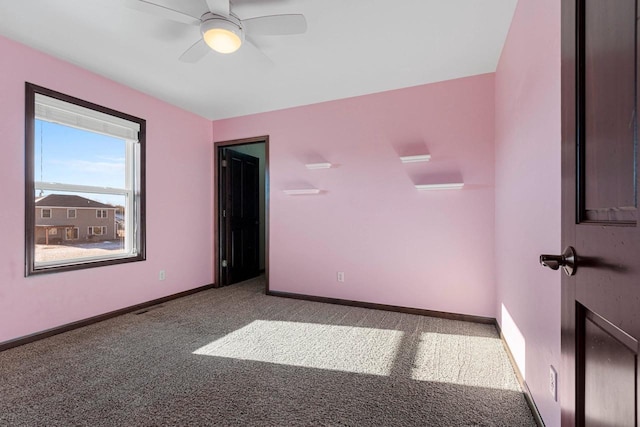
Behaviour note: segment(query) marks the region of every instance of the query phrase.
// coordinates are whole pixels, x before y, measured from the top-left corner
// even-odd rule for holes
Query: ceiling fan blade
[[[179,58],[180,62],[191,63],[195,63],[200,60],[210,52],[210,48],[206,44],[203,39],[199,39],[199,40],[186,50]]]
[[[190,25],[200,25],[200,19],[186,14],[182,12],[144,0],[123,0],[124,4],[129,8],[168,19],[174,21]]]
[[[288,35],[305,33],[307,29],[307,24],[304,15],[300,14],[285,14],[283,15],[275,15],[258,17],[242,20],[243,27],[248,34],[255,35]]]
[[[251,52],[251,55],[255,58],[260,58],[263,63],[273,67],[274,63],[273,60],[262,50],[250,36],[245,36],[245,42],[244,46],[247,51]]]
[[[207,5],[211,13],[228,17],[230,14],[230,4],[229,0],[206,0]]]

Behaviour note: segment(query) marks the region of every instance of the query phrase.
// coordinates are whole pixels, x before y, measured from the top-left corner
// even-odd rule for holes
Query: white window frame
[[[46,219],[51,219],[52,217],[52,213],[53,213],[51,208],[41,208],[40,215],[41,213],[41,218]],[[44,213],[45,211],[49,212],[49,216],[45,216]]]
[[[105,226],[89,226],[88,225],[87,230],[88,235],[103,236],[107,234],[107,227]],[[95,231],[96,229],[100,230],[100,233],[96,233]]]
[[[103,218],[108,218],[108,210],[106,209],[97,209],[96,212],[96,218],[100,218],[105,219]]]
[[[146,260],[145,237],[145,176],[144,171],[145,155],[146,125],[145,120],[73,97],[27,83],[26,88],[26,194],[38,194],[42,191],[112,195],[123,196],[125,201],[125,235],[123,252],[115,255],[106,255],[69,259],[61,261],[35,262],[35,198],[26,197],[26,237],[27,249],[25,275],[57,271],[63,271],[136,261]],[[123,188],[98,187],[72,183],[40,182],[35,180],[34,166],[35,128],[35,120],[42,120],[122,139],[125,144],[125,183]],[[105,212],[108,219],[108,209],[98,209]]]
[[[67,211],[67,219],[76,219],[77,217],[77,209],[73,208],[68,208]],[[71,216],[71,212],[73,212],[73,216]]]
[[[64,240],[70,241],[79,240],[80,233],[79,232],[79,227],[65,227],[64,236]],[[68,230],[70,230],[71,229],[76,231],[74,233],[75,237],[69,238],[68,237]]]

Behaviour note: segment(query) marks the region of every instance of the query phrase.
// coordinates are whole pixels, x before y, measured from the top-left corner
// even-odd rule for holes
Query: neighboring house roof
[[[116,208],[113,206],[75,195],[70,195],[52,194],[39,198],[37,198],[35,203],[36,207],[52,207],[75,208],[91,208],[112,209]]]

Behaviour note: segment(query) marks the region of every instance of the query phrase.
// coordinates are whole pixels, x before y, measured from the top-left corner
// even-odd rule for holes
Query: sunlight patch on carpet
[[[230,358],[337,371],[386,376],[390,373],[403,335],[401,331],[383,329],[280,321],[255,320],[246,326],[231,333],[196,350],[193,354]]]
[[[445,334],[429,332],[422,333],[416,351],[412,373],[412,379],[420,381],[429,381],[513,391],[520,391],[520,387],[516,380],[508,360],[504,357],[502,343],[498,338]],[[481,354],[482,358],[477,356]]]

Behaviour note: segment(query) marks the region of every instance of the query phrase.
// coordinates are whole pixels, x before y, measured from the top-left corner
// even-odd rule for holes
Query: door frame
[[[264,226],[265,230],[265,293],[269,293],[269,223],[270,211],[269,204],[270,199],[269,194],[269,135],[231,140],[214,142],[213,164],[214,166],[213,183],[214,195],[213,223],[214,239],[213,245],[214,265],[214,287],[220,287],[222,282],[221,267],[221,241],[220,237],[221,221],[219,199],[222,168],[220,166],[219,152],[224,148],[231,148],[234,146],[264,143],[265,151],[265,207],[265,222]]]

